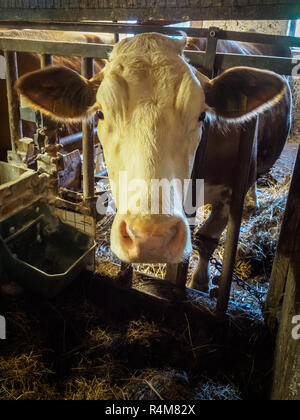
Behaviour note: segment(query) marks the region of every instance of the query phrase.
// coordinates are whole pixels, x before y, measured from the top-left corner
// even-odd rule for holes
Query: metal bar
[[[120,33],[116,32],[114,34],[114,42],[117,43],[118,43],[120,39],[119,34]]]
[[[113,45],[80,43],[63,42],[53,41],[46,41],[9,38],[0,38],[0,50],[4,50],[20,52],[25,52],[43,54],[69,56],[78,56],[88,58],[107,58],[113,47]]]
[[[162,25],[150,25],[117,23],[91,22],[79,22],[75,24],[72,22],[18,22],[19,21],[11,22],[0,22],[0,27],[15,29],[22,29],[26,28],[30,29],[47,30],[56,30],[90,32],[105,33],[116,33],[129,34],[133,33],[135,34],[149,32],[158,32],[170,35],[178,35],[178,32],[182,30],[190,36],[199,37],[208,37],[208,29],[204,28],[199,28],[173,27]]]
[[[83,162],[83,196],[85,204],[90,207],[92,215],[93,211],[92,207],[94,204],[93,200],[95,195],[94,188],[94,152],[93,129],[93,122],[84,121],[82,124],[82,140]],[[82,75],[88,79],[93,77],[94,69],[94,60],[90,58],[82,58],[82,69],[81,71]]]
[[[232,67],[241,66],[245,66],[258,68],[263,69],[271,69],[275,72],[279,74],[286,75],[291,75],[294,68],[300,63],[300,59],[296,59],[281,57],[255,56],[246,55],[232,54],[223,54],[217,53],[215,67],[221,70],[225,70]]]
[[[53,65],[53,56],[49,54],[41,54],[40,58],[41,66],[42,69],[48,66]],[[53,120],[46,115],[45,114],[41,114],[42,116],[43,126],[49,126],[53,125]]]
[[[216,33],[217,35],[217,28],[215,28],[211,27],[210,29],[209,27],[209,35],[207,41],[207,46],[206,51],[204,57],[203,69],[208,76],[212,78],[214,77],[215,61],[217,51],[217,47],[218,39]]]
[[[9,122],[11,139],[11,143],[12,151],[16,153],[16,143],[22,136],[22,123],[20,117],[20,109],[19,111],[20,104],[18,95],[14,87],[15,83],[18,78],[17,56],[16,52],[4,51],[4,55],[6,63],[6,78],[7,94],[8,102]]]
[[[243,207],[249,180],[249,174],[253,151],[255,142],[257,138],[259,118],[257,118],[244,125],[241,129],[237,172],[236,177],[236,184],[233,188],[228,227],[227,229],[226,240],[223,263],[223,267],[220,284],[218,292],[218,297],[216,310],[218,315],[223,316],[227,310],[230,294],[233,273],[242,217]]]
[[[189,36],[193,37],[206,38],[209,36],[209,29],[205,28],[198,28],[174,27],[150,25],[126,24],[109,24],[93,22],[78,22],[75,27],[73,22],[68,22],[46,22],[15,22],[0,22],[0,27],[16,29],[18,28],[22,29],[26,28],[35,29],[72,31],[114,33],[121,33],[126,34],[130,33],[157,32],[163,33],[169,35],[176,35],[179,31],[183,31]],[[273,35],[251,32],[226,31],[216,27],[217,38],[223,40],[227,40],[243,42],[267,44],[294,47],[300,47],[300,37],[277,35]]]
[[[4,38],[0,38],[0,49],[4,50],[22,52],[28,52],[42,54],[72,56],[80,56],[86,58],[107,58],[113,47],[112,45],[88,44],[51,41],[41,41],[20,39]],[[246,66],[264,69],[271,69],[279,74],[287,75],[291,75],[293,69],[300,63],[299,59],[275,57],[253,56],[234,54],[217,53],[215,59],[215,68],[220,68],[224,70],[231,67],[238,66]],[[184,55],[191,60],[191,64],[203,66],[206,59],[205,57],[206,53],[201,51],[192,51],[186,50]]]
[[[60,138],[60,144],[62,144],[64,146],[68,146],[74,143],[78,142],[82,140],[82,132],[80,132],[64,137]],[[97,129],[95,126],[93,133],[96,135],[97,133]]]
[[[45,68],[45,67],[53,65],[53,56],[49,54],[41,54],[41,68]]]
[[[300,37],[279,35],[273,35],[255,32],[248,32],[228,31],[218,28],[217,35],[218,39],[224,40],[228,40],[241,42],[254,43],[266,44],[271,45],[278,45],[290,47],[296,47],[300,46]]]
[[[114,31],[114,42],[117,43],[119,42],[120,38],[119,34],[120,35],[118,31]],[[115,24],[118,22],[116,21],[113,23]]]

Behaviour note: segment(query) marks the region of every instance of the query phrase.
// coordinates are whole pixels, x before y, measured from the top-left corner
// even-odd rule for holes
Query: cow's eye
[[[206,112],[202,112],[199,117],[199,122],[204,121],[206,117]]]
[[[96,112],[97,117],[101,120],[104,120],[104,115],[102,111],[98,110]]]

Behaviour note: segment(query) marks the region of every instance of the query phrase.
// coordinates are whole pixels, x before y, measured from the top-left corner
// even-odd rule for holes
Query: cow
[[[113,44],[114,40],[113,35],[100,33],[90,33],[82,32],[62,31],[32,30],[26,29],[20,30],[16,29],[6,30],[1,29],[0,32],[0,37],[4,38],[21,39],[44,41],[55,41],[75,43]],[[18,72],[20,76],[38,69],[41,67],[39,54],[23,52],[17,53],[18,63]],[[55,56],[53,58],[53,63],[57,65],[63,65],[79,72],[81,71],[81,62],[79,57]],[[105,60],[96,59],[94,63],[94,68],[95,72],[101,71],[105,65]]]
[[[291,96],[288,84],[284,78],[270,71],[244,67],[238,67],[227,70],[212,80],[192,66],[184,56],[187,38],[175,39],[156,33],[145,33],[121,41],[114,46],[109,61],[103,70],[88,81],[73,70],[60,66],[54,66],[25,75],[19,79],[16,85],[17,91],[27,99],[32,106],[60,121],[74,121],[98,114],[98,135],[102,145],[117,211],[111,230],[111,249],[123,262],[162,263],[180,263],[188,258],[192,250],[190,230],[184,210],[181,192],[176,190],[177,186],[190,177],[197,148],[203,135],[204,119],[210,120],[210,130],[205,168],[204,201],[212,205],[211,215],[201,228],[199,236],[204,245],[200,253],[199,268],[193,277],[191,287],[207,292],[209,282],[208,261],[228,220],[229,204],[234,181],[241,127],[250,119],[260,115],[258,134],[261,154],[252,165],[264,170],[274,164],[276,157],[288,134],[290,122]],[[151,201],[154,197],[151,191],[152,180],[182,181],[174,184],[170,197],[156,196],[157,211],[152,212]],[[136,186],[127,190],[126,204],[123,199],[124,176],[127,184]],[[264,146],[265,137],[269,146],[271,137],[275,153]],[[255,181],[253,175],[248,187]]]
[[[240,132],[241,125],[227,124],[225,133],[218,124],[211,124],[207,140],[208,144],[205,162],[205,173],[204,177],[206,182],[205,195],[206,203],[213,203],[211,216],[196,234],[199,247],[200,260],[197,268],[193,275],[192,284],[203,290],[207,290],[208,278],[208,262],[218,244],[219,239],[227,224],[230,200],[236,161]],[[291,123],[292,97],[288,84],[283,100],[271,107],[261,115],[259,123],[259,134],[257,140],[256,156],[253,156],[249,181],[249,189],[245,200],[246,208],[252,212],[257,209],[258,205],[256,193],[256,179],[269,170],[280,156],[290,131]],[[243,55],[292,57],[290,48],[283,45],[260,44],[219,40],[217,44],[217,52]],[[207,47],[207,39],[189,37],[185,50],[205,51]],[[230,186],[230,190],[217,191],[215,200],[211,197],[209,185],[216,186],[225,185]],[[210,73],[207,69],[198,65],[197,70],[209,77]],[[223,171],[219,174],[219,169],[221,161],[225,162],[227,172]],[[223,192],[225,195],[223,200],[217,199]],[[254,29],[249,32],[258,32]],[[229,175],[227,179],[223,176]],[[224,217],[220,216],[223,212]]]

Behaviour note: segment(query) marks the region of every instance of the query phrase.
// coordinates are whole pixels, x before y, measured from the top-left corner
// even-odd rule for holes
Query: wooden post
[[[264,314],[266,322],[270,328],[274,329],[276,325],[277,315],[279,311],[287,279],[291,253],[294,245],[294,242],[298,240],[295,231],[300,222],[300,191],[299,187],[300,183],[300,148],[298,151],[289,193],[284,216],[281,228],[280,236],[273,264],[268,295],[266,301]]]
[[[250,168],[253,151],[257,137],[259,119],[258,117],[245,125],[241,130],[237,172],[236,177],[236,184],[233,188],[228,227],[227,230],[226,240],[223,263],[223,267],[219,289],[217,304],[217,314],[223,316],[227,310],[231,287],[233,273],[242,217],[243,207],[248,185]]]
[[[299,327],[300,321],[300,246],[300,150],[299,148],[283,221],[278,245],[273,265],[268,296],[266,301],[265,316],[267,325],[273,329],[276,327],[279,313],[280,313],[280,323],[277,338],[274,366],[274,373],[272,390],[271,395],[271,400],[300,400],[300,329]]]
[[[299,258],[300,254],[300,222],[295,226],[294,235],[295,242],[292,250],[288,269],[288,273],[284,297],[281,314],[281,319],[277,339],[274,368],[273,386],[271,396],[271,400],[300,400],[300,307],[300,262]]]

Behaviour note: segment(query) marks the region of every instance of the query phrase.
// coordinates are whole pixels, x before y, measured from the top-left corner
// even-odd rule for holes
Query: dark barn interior
[[[300,6],[297,0],[217,1],[210,0],[100,1],[8,0],[0,3],[0,385],[0,400],[115,400],[121,408],[124,401],[191,402],[197,405],[200,400],[300,400],[300,394],[300,151]],[[164,256],[152,263],[151,256],[161,237],[153,230],[141,246],[123,219],[120,231],[130,257],[133,242],[142,255],[123,262],[110,247],[115,238],[116,208],[113,172],[121,172],[120,144],[109,157],[111,147],[105,146],[106,105],[99,106],[98,94],[111,75],[109,65],[118,58],[118,45],[135,45],[133,39],[148,40],[143,34],[163,34],[167,46],[183,44],[184,52],[176,52],[202,89],[203,107],[197,122],[203,134],[192,157],[190,192],[194,201],[197,191],[197,180],[204,180],[204,198],[200,207],[189,213],[189,231],[179,244],[191,238],[191,253],[179,261],[165,258],[167,242],[157,251]],[[230,195],[225,200],[229,215],[222,221],[223,210],[210,197],[210,184],[224,184],[230,174]],[[124,161],[137,168],[146,167],[141,150],[137,145]],[[82,102],[82,109],[78,110],[63,97],[70,86]],[[165,154],[149,158],[153,167],[159,161],[166,166],[169,144],[163,149]],[[154,98],[155,82],[149,89],[146,70],[141,70],[145,84],[140,98],[150,90]],[[119,66],[126,76],[126,64],[131,51],[126,51]],[[139,123],[141,128],[150,117],[144,112]],[[168,78],[159,93],[169,89],[172,83]],[[172,156],[185,155],[183,144]],[[179,118],[168,119],[179,127]],[[104,203],[105,212],[99,210],[99,203]],[[131,104],[137,99],[129,93]],[[110,127],[117,124],[111,116]],[[187,86],[182,97],[187,97]]]

